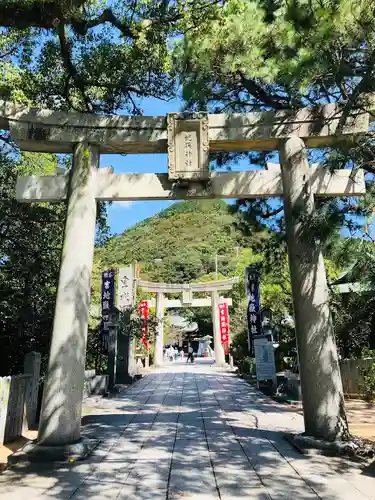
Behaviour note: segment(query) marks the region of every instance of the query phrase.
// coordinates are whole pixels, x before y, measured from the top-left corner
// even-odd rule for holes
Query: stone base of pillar
[[[135,374],[134,376],[130,375],[128,375],[122,377],[121,382],[115,384],[111,390],[111,392],[116,393],[120,392],[127,388],[128,386],[132,384],[137,380]]]
[[[135,379],[135,375],[137,374],[132,373],[124,374],[124,373],[120,375],[122,376],[117,377],[116,384],[112,387],[115,387],[119,385],[124,385],[131,384]]]
[[[326,441],[302,434],[286,434],[286,438],[301,454],[308,455],[314,455],[317,453],[327,456],[346,456],[353,457],[354,452],[358,452],[358,448],[360,444],[357,439],[355,443],[353,439],[343,440],[338,439],[333,441]],[[375,452],[375,447],[368,443],[363,443],[362,449],[360,451],[360,457],[373,457]]]
[[[220,363],[215,362],[214,364],[213,362],[213,366],[220,368],[230,368],[230,365],[228,363],[224,362],[218,362]]]
[[[58,446],[48,446],[39,444],[35,441],[26,443],[21,450],[19,450],[8,457],[8,466],[14,466],[18,464],[37,463],[66,462],[73,462],[85,459],[98,445],[100,441],[98,439],[82,438],[76,443]]]

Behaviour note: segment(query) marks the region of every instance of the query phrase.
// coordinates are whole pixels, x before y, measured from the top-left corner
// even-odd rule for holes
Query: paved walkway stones
[[[151,373],[129,388],[125,394],[109,399],[95,397],[85,400],[86,410],[91,412],[84,419],[85,434],[98,436],[102,441],[93,454],[84,462],[55,467],[43,465],[9,470],[0,476],[0,499],[13,500],[25,499],[98,500],[114,499],[121,500],[290,500],[294,499],[355,500],[375,500],[375,480],[358,466],[339,459],[330,459],[319,456],[301,456],[283,437],[283,432],[303,431],[303,418],[293,408],[275,403],[234,375],[202,361],[192,365],[176,363]]]

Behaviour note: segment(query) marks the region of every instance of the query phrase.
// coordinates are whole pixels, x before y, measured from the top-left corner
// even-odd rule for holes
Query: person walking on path
[[[188,348],[187,364],[188,363],[190,359],[191,363],[194,363],[194,360],[193,349],[190,344]]]
[[[168,350],[168,354],[169,360],[170,362],[174,362],[174,350],[173,346],[170,346]]]

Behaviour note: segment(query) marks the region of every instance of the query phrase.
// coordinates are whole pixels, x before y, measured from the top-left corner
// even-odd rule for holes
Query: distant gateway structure
[[[164,308],[191,307],[211,307],[212,313],[215,359],[218,366],[225,365],[225,356],[223,347],[221,343],[219,312],[218,307],[220,299],[219,292],[231,290],[234,284],[239,283],[239,278],[235,277],[229,279],[209,282],[205,283],[179,284],[158,283],[137,279],[137,285],[145,291],[156,293],[156,301],[149,301],[149,305],[156,307],[157,330],[155,341],[155,364],[160,367],[163,363],[163,332]],[[164,295],[170,293],[182,293],[182,300],[167,300]],[[193,293],[210,293],[210,298],[193,298]],[[231,305],[231,299],[224,299],[221,301]]]

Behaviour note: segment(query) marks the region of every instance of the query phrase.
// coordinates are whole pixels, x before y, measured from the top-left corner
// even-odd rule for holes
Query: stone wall
[[[290,371],[286,371],[285,373],[286,381],[286,390],[289,395],[293,397],[296,401],[300,401],[302,399],[301,396],[301,391],[299,375]]]
[[[340,367],[343,386],[344,394],[348,396],[360,396],[362,391],[361,390],[362,377],[361,376],[361,369],[371,366],[375,361],[375,359],[345,359],[340,361]],[[297,400],[301,400],[300,380],[298,374],[292,373],[286,370],[285,374],[286,380],[286,386],[288,394],[295,398]]]
[[[109,383],[109,379],[108,375],[96,375],[95,370],[85,370],[85,376],[84,391],[83,398],[88,397],[93,394],[102,395],[108,392]]]
[[[24,370],[24,374],[0,378],[0,445],[8,443],[22,436],[24,430],[36,428],[37,420],[38,398],[40,378],[40,367],[41,357],[39,353],[32,352],[25,355]],[[95,370],[86,370],[85,377],[84,398],[94,394],[105,394],[108,390],[108,375],[96,375]]]
[[[7,443],[16,439],[22,435],[22,433],[26,426],[26,407],[25,407],[28,384],[31,377],[30,375],[20,375],[0,378],[0,444]]]
[[[0,378],[0,445],[14,440],[21,436],[24,430],[35,428],[36,424],[39,385],[40,379],[40,367],[41,357],[40,353],[30,352],[25,356],[24,365],[24,374]]]
[[[375,361],[375,359],[345,359],[340,362],[341,373],[344,390],[344,393],[350,395],[357,395],[361,393],[361,388],[360,388],[362,381],[361,373],[361,369],[371,366]]]
[[[37,426],[37,421],[38,399],[40,387],[41,354],[37,352],[29,352],[24,359],[24,374],[30,376],[26,390],[26,399],[25,403],[26,409],[26,420],[28,429],[35,429]]]

